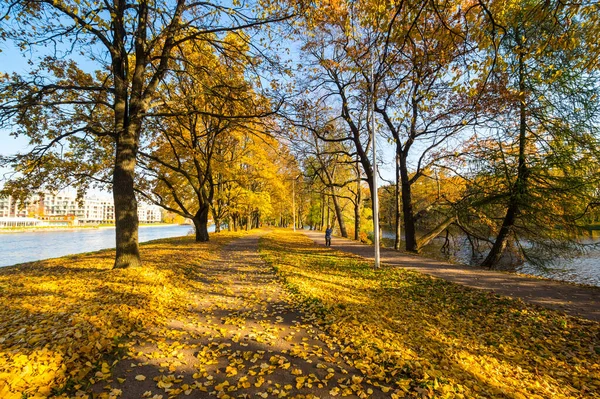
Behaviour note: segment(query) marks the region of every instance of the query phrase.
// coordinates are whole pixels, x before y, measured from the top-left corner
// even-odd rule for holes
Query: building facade
[[[14,200],[11,196],[0,198],[0,218],[20,218],[29,217],[44,221],[51,225],[67,225],[88,224],[115,223],[114,203],[111,199],[88,196],[78,200],[76,193],[72,192],[63,192],[53,193],[47,192],[42,194],[33,196],[23,203]],[[157,223],[162,221],[161,207],[140,203],[138,207],[138,215],[140,223]]]

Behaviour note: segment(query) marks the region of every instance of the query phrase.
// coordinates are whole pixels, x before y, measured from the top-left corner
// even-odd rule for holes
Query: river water
[[[95,251],[115,247],[115,227],[106,228],[86,228],[67,230],[33,231],[29,232],[0,233],[0,267],[5,266],[80,253]],[[193,227],[188,225],[162,225],[160,226],[142,226],[139,230],[139,241],[143,242],[163,238],[173,237],[186,235],[192,231]]]
[[[572,259],[558,259],[553,266],[549,266],[546,270],[542,270],[527,263],[517,266],[517,272],[557,280],[596,286],[600,287],[600,238],[595,231],[594,234],[584,240],[584,244],[590,244],[589,250],[584,254]],[[447,255],[441,253],[440,248],[444,241],[442,237],[437,237],[431,244],[424,248],[423,255],[446,260],[455,263],[467,264],[472,264],[471,252],[470,247],[466,239],[462,240],[459,238],[454,244],[454,251]],[[391,231],[383,230],[383,237],[393,239],[395,234]]]

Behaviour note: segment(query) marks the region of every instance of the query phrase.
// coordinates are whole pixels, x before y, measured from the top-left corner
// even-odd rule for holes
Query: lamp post
[[[377,269],[380,267],[380,247],[379,224],[379,213],[378,215],[379,207],[378,200],[377,177],[376,137],[375,126],[375,84],[374,79],[373,56],[371,52],[371,95],[371,131],[373,166],[373,191],[372,195],[373,199],[373,207],[372,211],[373,215],[374,239],[374,255],[375,261],[374,268]]]

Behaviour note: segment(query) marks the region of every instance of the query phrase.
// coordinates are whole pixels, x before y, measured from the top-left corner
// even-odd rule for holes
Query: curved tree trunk
[[[447,218],[438,225],[432,230],[430,232],[419,238],[418,243],[417,250],[419,251],[428,244],[435,238],[441,234],[445,230],[453,223],[456,221],[456,216],[452,216]]]
[[[340,205],[337,197],[334,192],[333,187],[332,190],[332,198],[336,215],[340,230],[340,235],[345,238],[349,237],[348,236],[345,223]]]
[[[520,116],[519,127],[519,147],[517,177],[510,196],[509,203],[504,220],[494,243],[490,251],[480,266],[491,268],[495,268],[500,260],[508,243],[510,237],[520,208],[520,203],[526,191],[527,177],[527,169],[525,157],[527,124],[526,126],[526,98],[520,98],[520,105],[519,112]],[[519,89],[522,97],[526,89],[524,79],[524,63],[523,54],[519,53]]]
[[[201,205],[198,211],[192,220],[194,224],[196,232],[196,242],[205,242],[209,241],[208,226],[208,217],[209,209],[208,205]]]

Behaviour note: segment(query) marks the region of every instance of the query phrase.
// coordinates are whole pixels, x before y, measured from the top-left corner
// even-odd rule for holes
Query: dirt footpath
[[[600,321],[600,288],[584,286],[520,275],[494,271],[462,265],[458,265],[414,255],[410,255],[393,250],[381,248],[381,262],[391,266],[397,266],[417,271],[470,287],[496,293],[502,295],[521,299],[530,303],[563,311],[571,315],[596,321]],[[360,256],[370,260],[374,260],[373,247],[353,240],[333,236],[332,243],[333,248]],[[319,231],[303,231],[316,243],[324,246],[324,233]]]
[[[237,240],[223,248],[219,260],[197,266],[196,278],[205,283],[203,292],[198,293],[199,299],[192,315],[170,321],[169,328],[157,330],[151,339],[137,342],[132,350],[121,359],[114,361],[111,380],[98,383],[92,388],[99,397],[164,399],[178,397],[203,398],[207,397],[226,398],[302,398],[339,396],[381,398],[386,397],[379,389],[366,383],[359,372],[345,363],[342,356],[335,347],[328,347],[320,338],[323,333],[300,311],[292,306],[288,295],[272,270],[258,255],[259,232]]]

